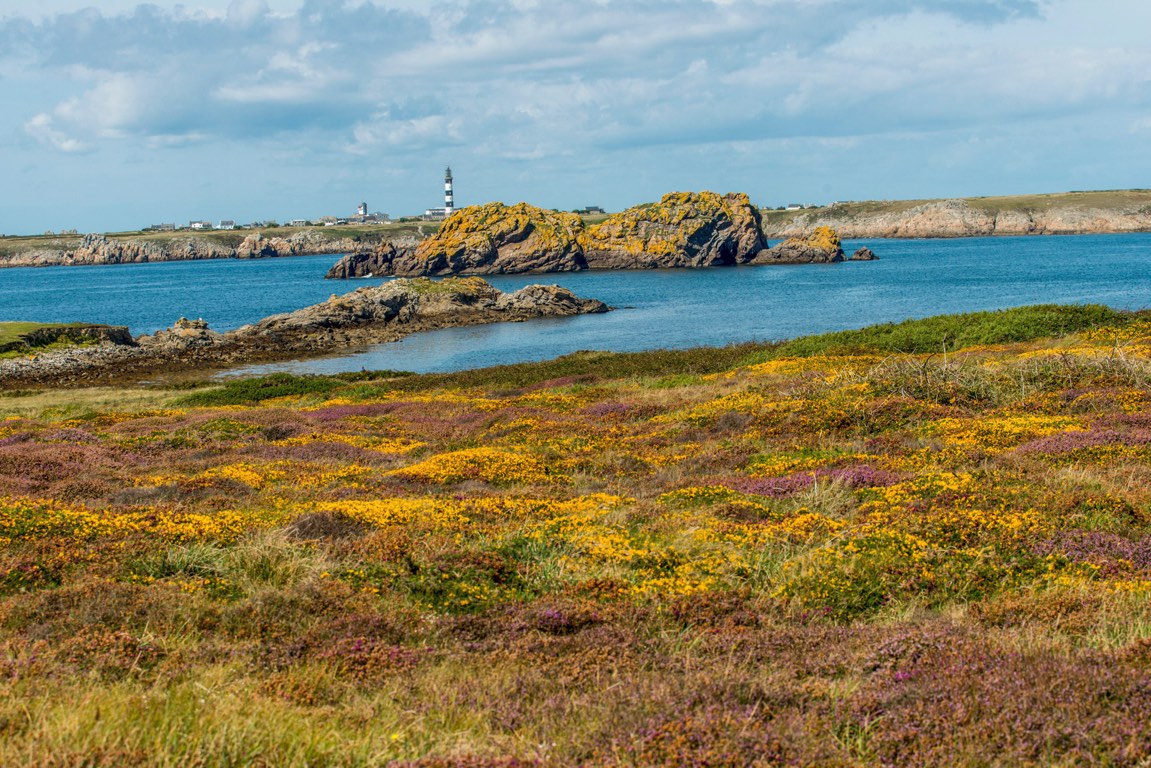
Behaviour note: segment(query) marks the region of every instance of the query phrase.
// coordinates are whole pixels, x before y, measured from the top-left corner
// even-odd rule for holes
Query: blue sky
[[[199,0],[141,5],[123,0],[4,0],[0,19],[0,233],[117,230],[194,219],[280,219],[352,213],[360,201],[397,216],[440,204],[442,167],[453,166],[458,206],[500,200],[568,209],[594,203],[615,211],[675,190],[746,191],[760,204],[1001,194],[1151,186],[1151,4],[1138,0],[679,0],[453,0],[446,2],[335,0]]]

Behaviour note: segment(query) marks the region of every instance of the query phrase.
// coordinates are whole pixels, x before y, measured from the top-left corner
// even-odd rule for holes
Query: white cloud
[[[34,116],[24,124],[24,132],[28,135],[42,144],[58,151],[68,153],[75,153],[84,152],[89,149],[88,145],[74,138],[70,137],[55,127],[52,116],[45,113],[41,113]]]
[[[33,13],[25,0],[7,0],[16,16],[0,20],[0,91],[10,135],[20,131],[59,156],[99,148],[111,157],[170,154],[188,158],[194,148],[242,156],[260,151],[351,176],[376,161],[391,173],[435,159],[496,169],[503,164],[538,165],[585,178],[650,161],[655,169],[621,176],[617,185],[633,194],[667,177],[686,187],[693,169],[720,175],[723,164],[698,158],[727,157],[741,173],[753,163],[786,165],[780,154],[801,153],[812,168],[827,167],[827,157],[860,158],[875,141],[924,146],[918,167],[959,168],[1030,133],[1095,121],[1144,136],[1151,107],[1151,52],[1123,19],[1151,20],[1151,12],[1133,0],[1096,0],[1089,14],[1075,0],[760,0],[616,0],[575,4],[558,0],[190,0],[165,8],[111,0],[85,12],[68,0],[43,0],[71,13]],[[1070,132],[1064,143],[1084,145]]]
[[[394,119],[385,111],[369,120],[357,123],[352,129],[352,142],[347,145],[346,150],[354,154],[366,154],[381,148],[399,149],[411,151],[457,143],[460,139],[458,124],[442,115],[433,115],[409,119]]]

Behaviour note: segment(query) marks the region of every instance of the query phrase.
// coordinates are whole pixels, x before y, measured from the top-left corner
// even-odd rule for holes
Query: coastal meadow
[[[1151,316],[1092,307],[1046,307],[914,321],[775,344],[629,354],[579,353],[548,362],[436,375],[287,376],[152,389],[0,392],[0,764],[39,766],[508,766],[601,765],[736,766],[1145,765],[1151,750]]]

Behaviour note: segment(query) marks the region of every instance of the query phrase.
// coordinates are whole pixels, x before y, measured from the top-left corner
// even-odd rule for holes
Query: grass
[[[0,322],[0,347],[13,343],[21,341],[25,335],[35,330],[62,327],[77,327],[83,325],[82,323],[63,324],[10,321],[8,322]]]
[[[1013,343],[1058,336],[1099,327],[1121,327],[1136,316],[1098,305],[1063,306],[1055,305],[1039,305],[995,311],[942,316],[879,325],[861,329],[800,338],[786,343],[771,352],[772,356],[810,356],[818,354],[846,354],[875,352],[920,354],[945,352],[965,347]]]
[[[552,361],[438,375],[271,376],[196,387],[9,393],[0,407],[0,764],[53,766],[422,765],[1135,765],[1151,747],[1151,318],[1097,307],[1048,306],[914,321],[775,344],[628,354],[579,353]]]
[[[62,337],[47,343],[29,343],[27,335],[39,330],[48,329],[84,327],[85,323],[58,324],[26,322],[0,322],[0,360],[22,356],[34,352],[48,351],[78,346],[93,342]]]
[[[340,374],[335,376],[305,375],[300,376],[286,373],[275,373],[260,377],[245,378],[228,381],[219,386],[200,390],[176,399],[175,404],[195,406],[218,406],[256,404],[267,400],[285,397],[328,393],[347,386],[349,382],[380,379],[389,381],[397,378],[412,375],[406,372],[386,371],[374,371],[369,374],[361,373]],[[180,384],[182,390],[189,384]]]

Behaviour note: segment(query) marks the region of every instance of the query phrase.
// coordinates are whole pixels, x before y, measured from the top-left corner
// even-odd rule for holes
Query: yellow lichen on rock
[[[585,269],[619,269],[697,267],[759,263],[788,263],[843,260],[838,238],[833,230],[819,226],[811,236],[766,250],[760,213],[745,193],[669,192],[658,202],[635,206],[592,225],[585,225],[580,216],[520,203],[511,206],[496,202],[461,209],[444,221],[439,231],[412,249],[393,249],[349,256],[353,262],[332,269],[337,277],[364,273],[425,276],[573,271]]]
[[[706,191],[702,192],[675,192],[665,195],[659,203],[636,206],[587,229],[580,238],[585,258],[592,268],[634,268],[704,266],[741,263],[751,259],[762,247],[759,215],[746,194],[736,193],[725,195]]]
[[[785,240],[784,244],[818,249],[828,251],[835,251],[841,249],[841,241],[837,232],[828,226],[818,226],[809,235],[792,237]]]
[[[546,210],[524,203],[508,206],[498,202],[461,209],[444,222],[438,233],[420,243],[413,259],[421,274],[530,272],[575,270],[583,268],[577,237],[584,227],[579,215]]]
[[[844,261],[844,256],[839,235],[835,230],[827,226],[819,226],[807,235],[792,237],[775,246],[761,251],[752,263],[758,264],[783,263],[830,263]]]

